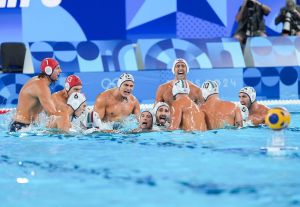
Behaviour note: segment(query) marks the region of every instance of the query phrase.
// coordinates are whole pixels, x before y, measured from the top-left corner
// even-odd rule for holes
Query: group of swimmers
[[[85,96],[81,92],[83,85],[79,77],[75,75],[71,75],[66,78],[64,89],[52,94],[49,87],[51,83],[57,81],[62,70],[58,62],[52,58],[46,58],[41,62],[40,69],[41,71],[39,75],[32,78],[23,86],[20,92],[16,112],[10,125],[9,132],[15,132],[39,122],[39,114],[44,111],[49,117],[47,127],[52,128],[56,128],[64,132],[69,132],[72,127],[72,121],[76,118],[84,117],[81,122],[81,127],[85,129],[91,128],[96,128],[101,132],[103,123],[113,123],[113,131],[121,127],[126,118],[133,115],[137,118],[138,124],[138,128],[132,131],[139,132],[162,130],[175,130],[179,129],[189,131],[204,131],[214,129],[223,128],[227,126],[242,127],[247,123],[255,125],[263,124],[264,120],[269,108],[256,102],[256,92],[254,88],[250,87],[244,87],[239,92],[240,104],[235,104],[231,102],[219,99],[219,87],[217,81],[209,80],[204,82],[201,88],[186,79],[189,69],[187,62],[183,59],[176,59],[173,64],[172,71],[174,75],[174,79],[159,86],[156,93],[156,100],[152,109],[141,111],[139,102],[133,94],[135,82],[134,78],[131,74],[125,73],[120,76],[117,83],[117,87],[105,91],[99,94],[96,99],[92,109],[88,111]]]

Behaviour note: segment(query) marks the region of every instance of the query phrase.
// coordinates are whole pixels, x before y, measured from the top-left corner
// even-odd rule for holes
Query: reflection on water
[[[300,146],[298,122],[300,114],[292,114],[295,121],[283,134],[284,140],[273,140],[274,132],[266,127],[251,127],[237,130],[233,129],[223,129],[204,132],[187,133],[182,131],[141,133],[131,134],[129,129],[135,126],[128,124],[127,131],[113,134],[100,132],[92,132],[86,135],[76,131],[69,134],[59,134],[40,125],[34,126],[28,131],[17,133],[9,133],[2,127],[9,124],[0,118],[1,127],[0,138],[0,184],[2,192],[10,193],[0,193],[1,206],[32,206],[34,201],[34,206],[68,206],[71,201],[72,206],[140,206],[213,206],[232,207],[236,203],[243,203],[242,206],[300,206],[299,193],[300,155],[299,150],[291,150],[282,156],[273,156],[260,148],[270,146]]]

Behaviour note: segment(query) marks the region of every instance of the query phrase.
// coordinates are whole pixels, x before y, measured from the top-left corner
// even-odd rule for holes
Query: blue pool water
[[[41,206],[45,207],[60,206],[158,206],[167,207],[184,206],[204,206],[227,207],[240,206],[247,207],[270,206],[274,207],[293,206],[300,206],[300,153],[298,149],[277,154],[263,152],[260,148],[265,147],[269,139],[273,136],[274,132],[266,127],[239,129],[241,130],[226,129],[210,131],[203,133],[187,133],[179,131],[171,132],[158,132],[138,134],[105,134],[97,133],[86,135],[62,135],[56,134],[46,135],[42,132],[23,133],[10,135],[7,131],[8,122],[7,115],[0,115],[1,138],[0,143],[0,206],[6,207],[10,206],[23,207]],[[292,122],[290,126],[284,133],[288,146],[300,147],[300,114],[295,112],[300,111],[300,106],[288,107],[292,114]]]

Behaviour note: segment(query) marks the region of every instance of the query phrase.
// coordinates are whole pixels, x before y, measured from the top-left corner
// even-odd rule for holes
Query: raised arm
[[[283,21],[283,17],[285,16],[285,9],[283,8],[282,7],[279,14],[275,19],[275,25],[277,25],[281,22]]]
[[[204,99],[202,94],[202,90],[196,85],[189,81],[189,85],[191,90],[190,93],[190,97],[196,104],[200,106],[203,102],[204,104]]]
[[[140,105],[137,99],[135,97],[135,105],[133,110],[133,114],[136,115],[137,119],[139,117],[140,113]]]
[[[105,111],[106,103],[105,96],[104,94],[100,94],[96,99],[93,110],[98,113],[100,119],[101,119],[102,121],[105,116]]]
[[[249,116],[249,120],[251,120],[254,125],[264,124],[265,122],[265,116],[267,115],[269,108],[264,105],[260,104],[259,104],[256,109],[256,113],[253,114]]]
[[[163,91],[163,87],[164,86],[160,85],[156,92],[156,98],[155,100],[156,104],[158,102],[164,102],[163,95],[164,89]]]
[[[244,1],[237,14],[235,18],[238,23],[242,18],[246,5],[248,0],[244,0]]]
[[[179,129],[182,117],[182,109],[179,105],[179,108],[176,103],[174,103],[171,108],[171,121],[170,125],[169,130],[175,130]]]
[[[262,8],[264,15],[266,15],[266,16],[271,12],[271,8],[266,5],[260,3],[260,5]]]
[[[69,119],[69,115],[67,113],[63,113],[59,118],[58,116],[57,123],[57,128],[63,131],[64,132],[69,132],[70,128],[71,128],[71,124]]]
[[[57,115],[57,111],[54,103],[51,96],[51,92],[49,88],[50,87],[45,87],[44,85],[40,84],[38,88],[36,89],[37,93],[37,97],[39,100],[42,106],[44,111],[50,116],[51,115]]]
[[[299,22],[300,18],[300,11],[299,13],[300,7],[299,6],[295,6],[297,7],[293,10],[293,12],[295,19],[297,19]]]
[[[243,119],[242,115],[241,110],[238,106],[237,108],[236,106],[235,111],[234,126],[237,127],[243,127]]]

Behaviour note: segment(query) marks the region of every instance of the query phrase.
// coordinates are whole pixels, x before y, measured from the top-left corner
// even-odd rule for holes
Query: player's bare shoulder
[[[164,92],[170,88],[172,88],[173,84],[173,81],[172,80],[165,83],[160,85],[158,89],[158,91],[163,92]]]
[[[129,97],[130,101],[133,102],[138,102],[138,100],[135,96],[131,94]]]
[[[106,90],[102,92],[99,94],[98,95],[96,99],[98,100],[99,99],[104,99],[105,100],[107,98],[112,96],[113,94],[113,89],[110,89]]]
[[[188,81],[188,82],[191,92],[198,94],[201,93],[201,90],[199,86],[190,81]]]

